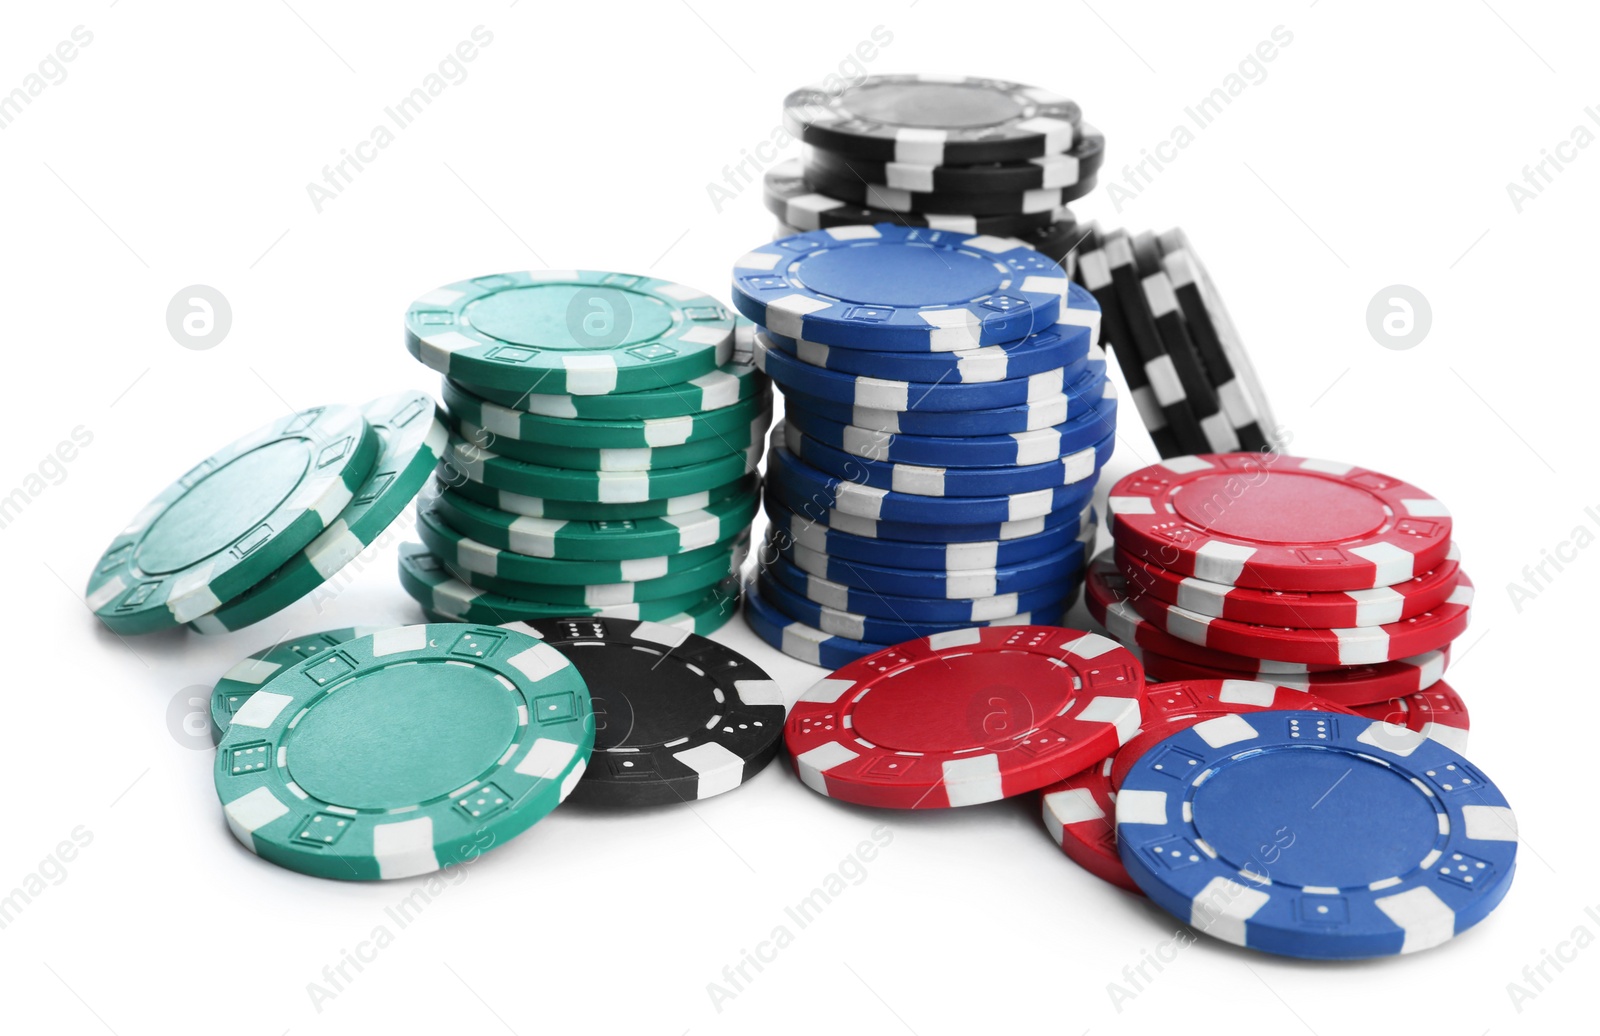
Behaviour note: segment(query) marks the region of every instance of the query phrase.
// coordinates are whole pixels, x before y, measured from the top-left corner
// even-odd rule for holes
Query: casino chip
[[[1363,716],[1403,727],[1439,741],[1459,752],[1466,751],[1470,719],[1466,704],[1454,690],[1441,680],[1431,684],[1427,689],[1388,701],[1356,706],[1353,711]]]
[[[444,451],[447,433],[431,397],[424,393],[400,392],[374,400],[362,408],[364,417],[380,441],[378,458],[348,505],[311,544],[264,580],[209,614],[190,621],[190,628],[205,634],[239,629],[261,620],[311,593],[375,542],[408,505],[425,484]]]
[[[887,619],[869,615],[859,615],[819,604],[789,589],[766,572],[757,578],[756,590],[773,608],[828,635],[881,644],[892,644],[976,625],[1055,625],[1060,619],[1068,602],[1060,600],[1035,612],[1025,612],[985,622],[928,623],[911,621],[902,616]]]
[[[149,633],[205,617],[265,581],[332,526],[371,474],[380,451],[380,437],[356,408],[338,405],[312,408],[283,417],[234,442],[200,463],[144,507],[111,543],[96,564],[86,589],[86,604],[109,629],[120,634]]]
[[[770,405],[770,395],[764,388],[719,408],[672,416],[626,420],[577,419],[530,413],[480,398],[444,379],[443,398],[457,420],[475,425],[495,438],[531,443],[605,449],[663,448],[739,434]],[[753,364],[753,354],[746,357]]]
[[[819,193],[804,177],[801,159],[790,159],[772,167],[763,176],[764,205],[789,228],[780,238],[810,231],[844,226],[889,223],[965,233],[1022,238],[1053,225],[1059,214],[1051,211],[978,216],[946,213],[900,212],[863,206]]]
[[[213,688],[210,705],[212,744],[217,744],[231,724],[233,715],[259,690],[280,673],[308,658],[351,640],[377,632],[377,628],[356,627],[332,630],[281,641],[250,656],[228,670]]]
[[[1047,428],[1079,419],[1094,410],[1107,395],[1114,397],[1113,385],[1105,378],[1103,354],[1097,348],[1090,353],[1089,368],[1083,376],[1090,380],[1078,387],[1078,396],[1054,395],[1026,404],[1008,407],[929,411],[916,408],[899,411],[854,406],[786,388],[785,393],[791,409],[797,406],[807,414],[823,417],[830,421],[887,434],[926,436],[975,436],[1004,435]]]
[[[1376,703],[1389,704],[1393,699],[1431,688],[1440,680],[1450,660],[1447,648],[1396,661],[1297,674],[1276,674],[1269,677],[1269,682],[1311,692],[1332,703],[1358,708]],[[1256,680],[1253,673],[1227,670],[1165,656],[1150,650],[1135,650],[1151,681],[1220,680]]]
[[[759,412],[739,426],[710,438],[680,444],[655,447],[601,448],[533,442],[499,436],[467,420],[454,416],[450,427],[460,439],[516,460],[580,471],[650,471],[709,463],[760,442],[771,424],[771,411],[767,409]]]
[[[806,180],[825,194],[869,208],[885,209],[894,213],[931,211],[976,215],[1003,215],[1053,212],[1088,194],[1097,183],[1093,175],[1068,187],[1036,189],[1018,192],[933,193],[917,192],[867,182],[849,173],[836,172],[824,166],[808,165],[805,172]]]
[[[936,524],[879,520],[842,512],[805,497],[788,494],[775,479],[766,486],[766,501],[807,520],[853,536],[871,539],[897,540],[917,544],[962,544],[985,541],[1006,541],[1039,535],[1067,524],[1074,524],[1073,536],[1082,528],[1085,517],[1094,515],[1089,507],[1075,513],[1065,508],[1041,517],[989,523]],[[1092,525],[1098,518],[1088,517]]]
[[[502,392],[591,395],[660,389],[711,373],[733,356],[734,318],[718,301],[692,288],[644,276],[596,271],[531,271],[490,275],[446,285],[413,301],[406,315],[406,345],[416,359],[461,383],[491,385]]]
[[[770,557],[762,569],[763,573],[807,599],[841,611],[920,624],[967,625],[997,622],[1026,613],[1064,611],[1076,589],[1076,578],[1063,577],[1029,588],[988,597],[968,598],[948,598],[896,595],[877,589],[839,583],[806,572],[782,557]]]
[[[763,596],[758,586],[752,584],[745,589],[745,617],[747,625],[763,642],[789,656],[810,664],[832,669],[885,649],[883,645],[827,634],[799,620],[789,617],[769,603]]]
[[[1128,891],[1143,894],[1127,873],[1118,855],[1115,832],[1115,796],[1109,777],[1112,758],[1108,757],[1103,762],[1061,782],[1045,788],[1041,797],[1044,822],[1053,839],[1072,860],[1097,877]]]
[[[275,864],[314,876],[347,880],[399,879],[472,861],[530,827],[564,800],[581,778],[596,737],[590,695],[581,675],[560,652],[527,635],[491,626],[436,624],[385,630],[327,649],[280,673],[236,711],[216,753],[215,784],[229,827],[245,847]]]
[[[467,475],[447,463],[436,469],[436,480],[441,489],[500,511],[512,519],[517,516],[567,521],[627,522],[645,518],[674,516],[704,509],[735,497],[746,496],[759,490],[760,478],[753,471],[716,488],[675,497],[618,503],[554,500],[495,489],[470,480]]]
[[[748,536],[748,532],[706,554],[698,564],[680,568],[666,575],[634,581],[566,584],[533,582],[474,571],[454,563],[452,559],[441,558],[450,574],[474,588],[522,601],[552,605],[575,605],[589,607],[656,601],[695,592],[706,592],[727,576],[738,574],[748,554]]]
[[[1082,125],[1071,146],[1063,151],[1019,161],[968,165],[943,165],[928,163],[871,161],[840,154],[825,149],[802,145],[802,159],[808,171],[812,168],[836,178],[916,193],[967,195],[989,195],[1070,188],[1094,179],[1103,162],[1105,142],[1102,134]]]
[[[900,569],[845,559],[834,559],[796,543],[769,539],[769,547],[801,571],[835,582],[872,592],[947,599],[973,599],[1034,590],[1054,584],[1063,584],[1081,575],[1085,556],[1085,544],[1075,541],[1062,550],[1007,567],[954,570],[934,569]]]
[[[1176,458],[1131,473],[1111,488],[1109,499],[1111,528],[1119,546],[1136,557],[1146,557],[1172,571],[1217,583],[1271,590],[1346,591],[1399,584],[1432,570],[1447,559],[1452,524],[1446,507],[1417,488],[1386,475],[1340,463],[1271,454],[1226,454]]]
[[[793,708],[785,726],[785,741],[800,779],[819,794],[859,804],[895,808],[934,808],[970,805],[1026,793],[1080,771],[1130,738],[1140,723],[1141,670],[1131,654],[1101,636],[1055,627],[1017,626],[966,629],[908,642],[848,664],[807,690]]]
[[[1516,820],[1501,791],[1454,748],[1420,734],[1364,718],[1288,710],[1224,716],[1184,730],[1154,747],[1129,772],[1116,801],[1118,851],[1131,876],[1153,901],[1181,921],[1226,942],[1275,954],[1314,959],[1358,959],[1429,950],[1482,921],[1503,900],[1516,870]]]
[[[469,481],[522,495],[559,500],[608,504],[651,501],[708,491],[757,470],[761,452],[761,443],[704,463],[644,471],[596,471],[557,467],[517,460],[453,436],[449,440],[447,463]]]
[[[781,740],[785,711],[781,690],[765,671],[731,649],[679,628],[611,618],[570,618],[511,624],[511,628],[535,637],[564,654],[583,677],[592,695],[596,725],[595,745],[588,769],[574,791],[574,801],[615,806],[661,805],[707,798],[734,789],[751,779],[775,757]]]

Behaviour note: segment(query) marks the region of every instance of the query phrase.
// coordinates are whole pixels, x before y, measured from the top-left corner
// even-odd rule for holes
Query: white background
[[[1600,95],[1578,5],[1370,4],[877,3],[329,4],[11,4],[0,40],[0,94],[12,90],[79,24],[94,41],[0,133],[7,400],[0,493],[19,487],[78,425],[94,438],[0,533],[8,643],[1,733],[0,894],[26,881],[78,826],[93,839],[0,933],[0,1015],[10,1031],[145,1033],[441,1031],[838,1032],[1555,1032],[1593,1014],[1600,961],[1593,916],[1595,696],[1584,662],[1593,646],[1594,481],[1593,241],[1600,149],[1586,149],[1518,212],[1505,187],[1581,124]],[[395,577],[391,542],[339,593],[228,637],[108,635],[82,606],[81,589],[102,546],[146,500],[208,452],[292,408],[437,384],[402,348],[400,317],[409,299],[441,283],[498,270],[548,266],[642,271],[725,293],[731,260],[770,235],[756,170],[797,150],[768,151],[786,91],[837,70],[878,25],[893,35],[869,69],[989,74],[1044,85],[1075,97],[1108,139],[1109,167],[1078,215],[1139,229],[1184,225],[1218,280],[1299,453],[1352,461],[1413,480],[1448,503],[1480,603],[1449,679],[1473,708],[1473,755],[1517,808],[1525,837],[1516,884],[1498,914],[1451,945],[1413,957],[1339,966],[1282,961],[1202,939],[1135,988],[1122,972],[1175,937],[1175,921],[1075,868],[1046,837],[1032,798],[928,816],[868,811],[826,801],[774,765],[740,792],[687,807],[620,813],[566,808],[476,865],[402,930],[386,915],[417,883],[353,885],[304,878],[253,858],[226,833],[212,787],[210,745],[183,728],[189,706],[231,663],[293,631],[418,619]],[[1294,40],[1209,128],[1117,212],[1104,190],[1281,23]],[[480,24],[494,34],[476,62],[319,214],[306,191]],[[198,282],[232,301],[233,330],[210,351],[182,349],[166,331],[167,301]],[[1432,332],[1409,352],[1381,348],[1365,329],[1368,300],[1398,282],[1431,300]],[[893,840],[812,924],[800,931],[784,912],[832,875],[878,824]],[[706,989],[782,924],[795,938],[718,1013]],[[383,924],[394,937],[318,1012],[307,989]],[[822,672],[778,656],[736,622],[717,635],[769,667],[791,699]],[[1517,609],[1508,590],[1558,548],[1570,560]],[[1143,431],[1126,421],[1111,475],[1153,458]],[[706,188],[741,160],[756,178],[719,210]],[[1573,961],[1538,990],[1522,972],[1557,949]],[[1514,1004],[1510,982],[1538,995]]]

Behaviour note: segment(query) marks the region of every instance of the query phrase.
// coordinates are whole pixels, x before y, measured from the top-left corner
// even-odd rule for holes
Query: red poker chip
[[[1353,708],[1374,703],[1389,705],[1396,699],[1427,689],[1439,681],[1448,665],[1450,648],[1395,661],[1294,675],[1277,675],[1265,678],[1246,672],[1231,671],[1170,658],[1152,651],[1138,651],[1148,681],[1215,680],[1246,680],[1259,679],[1310,692],[1330,702]]]
[[[1228,744],[1236,735],[1242,739],[1254,736],[1249,727],[1236,720],[1239,715],[1272,710],[1299,710],[1355,715],[1353,710],[1331,703],[1306,691],[1265,682],[1201,680],[1153,684],[1146,687],[1145,719],[1139,732],[1114,754],[1110,778],[1113,791],[1120,789],[1128,773],[1139,760],[1164,740],[1188,728],[1205,725],[1205,740],[1215,745]],[[1308,741],[1316,739],[1317,731],[1309,729],[1305,732]],[[1177,773],[1173,775],[1182,781],[1188,779]]]
[[[1463,572],[1448,601],[1433,610],[1388,625],[1334,629],[1304,629],[1250,624],[1207,616],[1147,595],[1130,592],[1127,601],[1140,615],[1170,635],[1190,644],[1239,655],[1310,664],[1363,665],[1390,661],[1442,648],[1464,633],[1469,623],[1474,586]]]
[[[1087,570],[1084,585],[1085,604],[1091,616],[1117,640],[1136,652],[1151,651],[1166,657],[1241,674],[1242,678],[1274,681],[1283,676],[1293,676],[1339,669],[1337,665],[1289,663],[1244,656],[1196,645],[1173,636],[1142,617],[1127,599],[1126,582],[1108,550],[1096,557]]]
[[[1032,791],[1076,773],[1109,756],[1139,728],[1143,673],[1133,654],[1098,634],[1047,626],[968,628],[910,641],[851,662],[805,692],[791,711],[785,726],[785,742],[800,780],[822,795],[862,805],[896,808],[944,808],[988,802]]]
[[[1115,829],[1115,795],[1111,788],[1110,775],[1113,759],[1108,759],[1064,781],[1045,788],[1042,797],[1043,819],[1051,835],[1069,858],[1096,877],[1136,894],[1145,895],[1128,874],[1119,857]]]
[[[1387,625],[1417,616],[1443,605],[1456,587],[1459,568],[1457,548],[1452,543],[1445,562],[1428,572],[1394,586],[1335,592],[1268,590],[1233,586],[1181,575],[1118,550],[1114,557],[1135,596],[1147,595],[1199,614],[1243,623],[1283,627],[1326,629]]]
[[[1356,707],[1354,711],[1363,716],[1402,726],[1432,738],[1459,752],[1466,752],[1470,717],[1465,701],[1446,683],[1439,681],[1426,690],[1381,703]]]
[[[1335,462],[1264,453],[1231,453],[1175,457],[1125,476],[1111,489],[1108,503],[1113,537],[1126,552],[1166,569],[1212,582],[1271,590],[1342,591],[1397,585],[1435,568],[1447,558],[1453,524],[1444,505],[1413,486],[1383,474]]]

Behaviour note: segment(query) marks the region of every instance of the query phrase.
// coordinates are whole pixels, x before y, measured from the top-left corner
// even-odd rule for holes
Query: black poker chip
[[[572,801],[612,806],[652,806],[702,799],[734,789],[752,778],[775,757],[781,741],[785,710],[779,686],[761,668],[728,647],[675,626],[613,618],[585,617],[512,623],[506,627],[531,634],[563,653],[584,678],[592,698],[596,725],[595,743],[588,769],[571,794]]]
[[[825,174],[908,191],[950,195],[1019,193],[1032,190],[1070,187],[1096,176],[1104,158],[1105,139],[1103,135],[1084,126],[1080,135],[1066,151],[1015,162],[960,166],[930,165],[901,162],[883,162],[856,158],[817,147],[808,147],[803,154],[806,167]]]

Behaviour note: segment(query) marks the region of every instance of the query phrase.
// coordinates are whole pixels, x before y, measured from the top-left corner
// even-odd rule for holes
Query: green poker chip
[[[382,397],[366,404],[361,411],[379,439],[379,456],[351,501],[314,541],[268,577],[218,609],[189,623],[190,628],[202,633],[219,633],[243,628],[289,606],[315,590],[373,543],[424,487],[446,448],[447,432],[431,396],[409,390]]]
[[[378,627],[353,627],[327,631],[281,641],[248,657],[228,670],[213,688],[210,704],[211,731],[213,744],[217,744],[231,724],[233,715],[259,690],[280,673],[319,653],[354,639],[376,632]]]
[[[722,408],[656,418],[597,420],[553,417],[528,413],[483,399],[445,378],[443,390],[444,401],[452,415],[477,426],[499,439],[512,439],[520,442],[607,449],[659,448],[682,445],[739,433],[769,405],[771,393],[761,389]]]
[[[717,590],[680,612],[651,621],[661,625],[682,629],[703,636],[711,634],[722,627],[738,611],[743,594],[741,587],[736,580],[718,584]],[[447,615],[435,613],[424,607],[423,612],[430,622],[453,622]],[[535,619],[519,619],[512,622],[540,621]],[[559,618],[578,617],[569,613]],[[605,615],[610,618],[620,617]]]
[[[741,537],[732,548],[694,567],[656,578],[631,582],[577,585],[530,583],[466,570],[444,562],[450,573],[471,587],[519,600],[550,604],[595,607],[659,600],[694,592],[705,592],[726,577],[738,573],[748,556],[748,539]]]
[[[705,509],[729,498],[759,491],[760,477],[751,473],[711,490],[662,499],[616,504],[545,499],[493,488],[470,480],[446,462],[436,470],[436,482],[449,492],[510,515],[577,521],[622,521],[678,515]]]
[[[534,391],[518,391],[498,382],[474,382],[469,379],[456,378],[461,388],[478,397],[501,406],[549,418],[618,421],[634,421],[699,414],[728,407],[756,395],[771,383],[754,365],[754,325],[740,317],[735,328],[733,356],[718,369],[682,383],[606,395],[581,395],[559,394],[546,385]]]
[[[743,425],[710,438],[672,446],[628,448],[601,448],[528,442],[499,436],[457,415],[451,414],[451,427],[459,439],[514,460],[581,471],[647,471],[707,463],[761,442],[771,422],[771,410],[762,410]]]
[[[406,314],[406,346],[419,361],[449,377],[512,391],[592,396],[660,389],[709,374],[731,359],[734,346],[734,317],[719,301],[695,289],[646,276],[598,271],[534,271],[495,274],[443,286],[413,301]]]
[[[445,464],[470,481],[524,495],[550,499],[613,504],[642,502],[708,491],[756,471],[766,443],[759,441],[740,453],[732,453],[706,463],[648,471],[582,471],[529,463],[504,456],[451,436]]]
[[[491,625],[427,624],[384,630],[323,651],[279,674],[237,711],[217,750],[213,777],[228,825],[243,846],[279,866],[328,879],[371,880],[413,877],[472,860],[525,830],[560,805],[583,774],[595,739],[591,697],[582,677],[560,652],[529,636]]]
[[[379,453],[379,436],[355,407],[336,405],[313,408],[283,417],[231,444],[200,463],[143,508],[102,554],[87,584],[86,601],[91,610],[116,634],[136,634],[174,627],[209,614],[262,582],[315,540],[348,505],[373,468]]]
[[[501,512],[453,492],[440,492],[433,498],[434,512],[448,527],[489,547],[531,557],[576,560],[622,560],[680,554],[720,542],[748,530],[760,505],[758,493],[727,498],[700,510],[667,517],[605,521],[571,521],[531,518]]]
[[[430,619],[494,624],[550,618],[600,616],[654,621],[677,616],[699,604],[711,593],[737,594],[740,586],[735,578],[726,576],[710,588],[700,587],[660,599],[602,605],[565,604],[523,600],[474,587],[455,577],[443,561],[419,544],[405,544],[400,548],[399,577],[405,592],[419,603]]]
[[[748,535],[748,527],[741,526],[729,537],[684,552],[633,559],[583,560],[527,555],[484,544],[452,528],[441,514],[436,501],[431,495],[417,502],[417,532],[425,546],[453,569],[527,583],[575,586],[602,583],[637,582],[654,579],[697,567],[731,551],[736,539]]]

